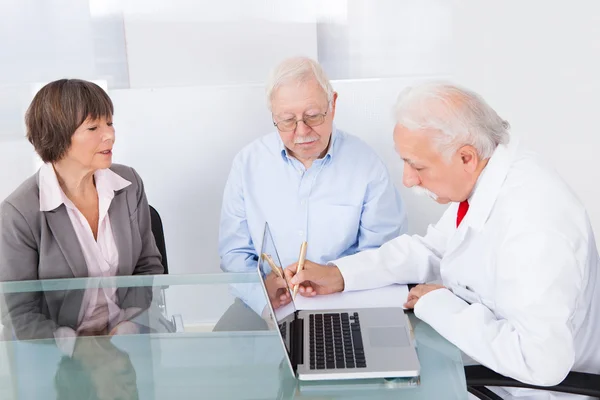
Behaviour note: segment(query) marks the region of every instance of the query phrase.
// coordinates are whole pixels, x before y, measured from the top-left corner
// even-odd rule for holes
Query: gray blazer
[[[82,250],[64,204],[54,210],[45,212],[40,211],[39,191],[39,172],[27,180],[0,204],[0,281],[30,280],[80,277],[89,276]],[[123,165],[113,164],[111,170],[130,182],[129,186],[116,192],[108,211],[119,256],[117,275],[162,274],[163,268],[160,255],[151,230],[149,208],[142,181],[134,169]],[[83,290],[38,293],[28,293],[5,295],[2,313],[2,322],[13,326],[14,333],[21,338],[34,338],[51,337],[58,326],[76,327],[83,296]],[[135,307],[148,308],[151,298],[151,289],[122,288],[117,293],[121,308]]]

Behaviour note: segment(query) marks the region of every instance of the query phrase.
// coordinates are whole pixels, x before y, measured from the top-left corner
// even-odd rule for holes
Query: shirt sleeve
[[[249,272],[252,266],[255,266],[258,259],[250,234],[247,221],[242,180],[243,167],[239,156],[235,158],[224,192],[220,222],[219,237],[219,253],[221,261],[220,263],[221,269],[227,272]]]
[[[0,281],[21,281],[38,279],[38,247],[31,229],[21,212],[9,202],[4,201],[0,206]],[[11,330],[11,334],[21,340],[51,338],[58,327],[56,323],[45,315],[41,308],[43,292],[23,292],[21,293],[5,293],[1,296],[0,307],[1,321],[5,328]]]
[[[234,160],[224,191],[220,222],[219,237],[219,244],[220,266],[224,272],[252,272],[256,270],[258,258],[248,227],[244,197],[243,178],[243,163],[239,154]],[[242,284],[235,284],[230,286],[232,294],[239,298],[252,308],[259,316],[267,303],[260,285]]]
[[[438,279],[440,262],[446,250],[448,239],[455,229],[452,225],[453,212],[454,208],[450,207],[435,226],[430,226],[425,236],[405,234],[389,241],[377,249],[373,249],[332,261],[340,270],[344,279],[345,291],[371,289],[393,284],[422,283]]]
[[[493,311],[481,302],[468,303],[446,289],[435,290],[425,295],[416,303],[415,314],[476,361],[501,374],[526,383],[543,386],[550,386],[560,383],[571,369],[575,358],[573,325],[571,321],[578,299],[578,294],[583,291],[582,274],[577,268],[578,260],[569,243],[558,233],[542,233],[538,231],[520,234],[508,239],[497,257],[496,276],[490,277],[495,280],[496,296]]]

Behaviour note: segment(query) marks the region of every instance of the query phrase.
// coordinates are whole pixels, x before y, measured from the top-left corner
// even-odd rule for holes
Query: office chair
[[[544,387],[526,384],[499,374],[481,365],[465,366],[466,383],[468,391],[476,397],[482,400],[503,400],[485,386],[502,387],[516,387],[558,392],[595,397],[600,397],[600,375],[578,372],[570,372],[564,380],[560,384],[550,387]]]
[[[164,270],[164,274],[168,274],[168,265],[163,225],[161,218],[157,210],[149,204],[151,219],[151,228],[158,249],[162,258],[162,263]],[[168,315],[166,303],[165,287],[161,287],[160,298],[157,300],[158,306],[164,319],[163,324],[165,324],[170,332],[174,332],[178,330],[178,327],[183,327],[181,316],[175,315],[168,319]]]
[[[168,274],[168,268],[166,248],[162,221],[160,216],[156,209],[150,205],[149,207],[150,211],[152,232],[154,236],[156,244],[160,253],[162,257],[162,264],[164,268],[164,274]]]

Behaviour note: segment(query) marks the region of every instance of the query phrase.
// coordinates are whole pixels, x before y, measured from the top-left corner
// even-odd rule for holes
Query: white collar
[[[64,204],[68,207],[74,208],[73,204],[64,193],[58,181],[56,173],[51,163],[44,163],[39,170],[39,187],[40,211],[51,211]],[[95,183],[99,198],[103,198],[112,199],[114,196],[114,192],[122,189],[132,184],[114,172],[109,169],[98,170],[94,173]]]
[[[499,145],[495,150],[481,174],[469,199],[469,210],[465,219],[464,223],[476,229],[481,229],[485,223],[491,211],[498,196],[519,148],[519,142],[511,136],[510,141],[507,145]]]

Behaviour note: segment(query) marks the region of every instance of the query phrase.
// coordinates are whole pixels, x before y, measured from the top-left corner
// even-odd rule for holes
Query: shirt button
[[[301,200],[300,204],[303,205],[305,205],[306,201],[305,200]]]
[[[297,233],[299,233],[299,236],[303,236],[304,234],[305,233],[301,230]]]

